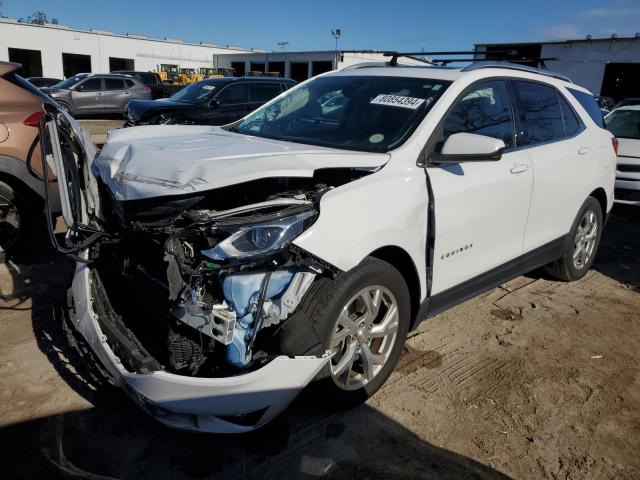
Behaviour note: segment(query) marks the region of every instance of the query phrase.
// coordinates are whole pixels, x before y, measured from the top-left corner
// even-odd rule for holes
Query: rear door
[[[433,251],[432,294],[437,294],[454,286],[458,286],[514,259],[523,253],[523,242],[533,182],[530,160],[525,152],[518,150],[516,143],[515,120],[512,105],[512,94],[506,80],[497,79],[478,82],[467,89],[455,102],[438,127],[431,151],[439,151],[445,139],[454,133],[467,132],[502,139],[507,147],[499,161],[469,162],[439,166],[426,166],[432,193],[432,222],[430,226],[435,233]]]
[[[535,179],[529,216],[525,237],[525,250],[531,250],[556,240],[568,233],[580,207],[590,192],[586,181],[590,176],[587,169],[596,164],[591,161],[595,152],[588,132],[573,109],[561,93],[554,86],[538,82],[519,80],[514,80],[513,84],[517,99],[520,116],[521,131],[519,135],[523,149],[530,157]]]
[[[249,82],[239,82],[230,84],[224,87],[215,97],[217,108],[211,110],[205,114],[208,123],[218,125],[222,125],[233,122],[243,117],[251,111],[251,107],[249,89]]]
[[[101,99],[103,91],[103,81],[101,78],[91,77],[78,84],[72,94],[73,112],[79,114],[96,113],[100,111]]]
[[[130,91],[126,88],[125,79],[117,78],[104,78],[104,90],[102,93],[100,104],[101,109],[106,112],[123,112],[126,104],[130,96]]]

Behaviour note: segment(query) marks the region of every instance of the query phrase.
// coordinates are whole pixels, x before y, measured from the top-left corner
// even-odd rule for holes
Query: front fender
[[[352,269],[372,252],[382,247],[395,246],[402,248],[411,256],[419,275],[421,298],[426,297],[425,250],[427,227],[427,196],[425,171],[415,166],[399,169],[387,165],[378,172],[332,190],[323,196],[320,203],[320,215],[315,223],[293,242],[298,246],[344,271]]]

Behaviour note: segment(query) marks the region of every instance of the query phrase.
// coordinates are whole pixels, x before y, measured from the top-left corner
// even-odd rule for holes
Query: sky
[[[365,49],[407,51],[430,51],[473,48],[474,43],[535,41],[583,38],[589,33],[594,37],[633,36],[640,30],[640,1],[618,0],[603,1],[583,0],[492,1],[454,0],[430,2],[417,0],[378,0],[264,1],[246,0],[238,1],[154,0],[150,1],[92,0],[1,0],[0,14],[11,18],[26,17],[38,9],[72,28],[106,30],[121,34],[132,33],[148,35],[153,38],[175,38],[194,43],[203,42],[279,51],[278,42],[289,42],[287,50],[327,50],[336,47],[330,32],[332,28],[342,28],[339,49]]]

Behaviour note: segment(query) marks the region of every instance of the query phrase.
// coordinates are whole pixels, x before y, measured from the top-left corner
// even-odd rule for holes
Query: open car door
[[[62,215],[68,230],[64,246],[60,244],[54,234],[55,226],[52,221],[51,208],[51,194],[49,187],[48,169],[44,168],[45,198],[50,237],[54,247],[62,253],[73,254],[85,249],[104,235],[101,225],[97,182],[91,171],[91,166],[96,153],[96,149],[88,134],[70,115],[53,105],[45,103],[43,107],[45,114],[41,116],[40,131],[42,157],[58,179]]]

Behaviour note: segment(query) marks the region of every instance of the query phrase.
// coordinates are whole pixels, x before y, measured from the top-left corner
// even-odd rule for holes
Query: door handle
[[[98,92],[97,94],[96,92],[96,96],[104,96],[104,93],[102,93]]]
[[[578,154],[583,155],[587,154],[591,151],[591,147],[587,146],[583,146],[578,149]]]
[[[512,168],[510,169],[510,173],[515,174],[523,173],[529,171],[530,167],[531,166],[527,163],[524,163],[520,164],[514,164]]]

